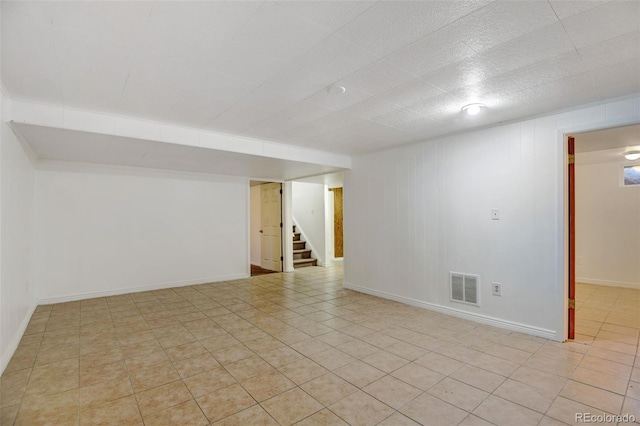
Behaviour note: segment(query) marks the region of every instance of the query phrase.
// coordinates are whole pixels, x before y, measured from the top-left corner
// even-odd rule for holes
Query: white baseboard
[[[0,363],[0,375],[3,373],[8,364],[15,352],[25,332],[31,318],[36,308],[37,304],[33,304],[27,311],[19,327],[11,341],[3,354],[1,354]]]
[[[597,279],[583,278],[576,277],[576,282],[588,284],[592,284],[604,286],[617,287],[636,289],[640,290],[640,283],[636,283],[622,282],[601,280]]]
[[[464,319],[505,329],[557,341],[562,341],[562,338],[558,338],[557,333],[554,331],[506,320],[479,314],[472,313],[440,305],[401,296],[395,295],[378,290],[374,290],[344,282],[344,288],[368,294],[422,308]]]
[[[37,298],[37,304],[42,305],[66,302],[125,294],[164,289],[168,288],[202,284],[250,278],[250,274],[236,274],[225,276],[220,276],[212,278],[207,278],[156,284],[143,286],[129,287],[111,290],[83,293],[79,293],[57,297]]]

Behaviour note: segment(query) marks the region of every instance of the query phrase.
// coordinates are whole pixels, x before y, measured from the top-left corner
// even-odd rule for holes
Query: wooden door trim
[[[569,135],[567,149],[568,193],[568,285],[568,339],[575,339],[575,251],[576,247],[575,236],[575,145],[575,138]]]

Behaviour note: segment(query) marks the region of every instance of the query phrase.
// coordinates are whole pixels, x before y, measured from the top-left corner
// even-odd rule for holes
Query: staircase
[[[306,242],[301,239],[301,233],[296,231],[296,225],[293,225],[293,264],[294,268],[297,268],[311,266],[317,266],[317,259],[311,257],[311,249],[306,249]]]

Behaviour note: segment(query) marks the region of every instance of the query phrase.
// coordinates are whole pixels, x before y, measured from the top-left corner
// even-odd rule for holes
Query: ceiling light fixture
[[[334,85],[336,86],[331,86],[327,88],[327,92],[331,95],[341,95],[345,93],[346,92],[346,88],[344,86],[338,85]]]
[[[481,103],[472,103],[462,107],[461,110],[471,116],[476,115],[483,109],[487,106],[486,105]]]
[[[630,152],[626,152],[624,155],[627,160],[634,161],[640,159],[640,151],[628,151]]]

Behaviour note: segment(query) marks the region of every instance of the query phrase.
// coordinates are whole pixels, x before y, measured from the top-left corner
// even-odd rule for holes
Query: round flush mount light
[[[640,159],[640,151],[628,151],[630,152],[626,152],[624,155],[627,160],[634,161]]]
[[[327,92],[331,95],[333,95],[338,96],[343,94],[346,92],[346,88],[344,86],[336,85],[335,86],[331,86],[327,88]]]
[[[473,116],[478,114],[486,107],[484,104],[480,103],[472,103],[462,107],[461,110],[467,114]]]

